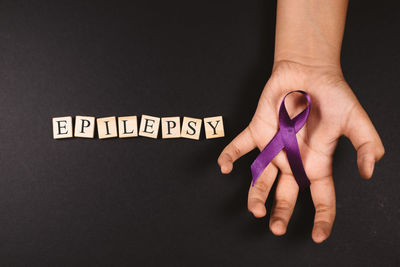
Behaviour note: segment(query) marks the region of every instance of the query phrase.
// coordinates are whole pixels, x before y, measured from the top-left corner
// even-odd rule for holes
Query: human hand
[[[332,164],[334,151],[340,136],[344,135],[349,138],[357,151],[357,162],[360,174],[364,178],[369,179],[372,175],[375,163],[384,155],[384,148],[378,134],[366,113],[344,79],[340,68],[331,65],[321,66],[306,65],[290,61],[281,61],[275,63],[272,74],[263,91],[259,101],[257,109],[250,123],[222,152],[218,159],[222,174],[231,173],[235,160],[257,147],[261,151],[269,142],[278,131],[278,116],[279,106],[284,96],[290,91],[299,90],[307,91],[311,98],[311,110],[307,121],[303,128],[296,134],[305,171],[311,183],[310,189],[315,208],[314,226],[312,232],[312,239],[318,243],[323,242],[330,235],[336,212],[335,193],[332,175]],[[277,184],[274,202],[271,212],[269,226],[271,231],[276,235],[281,235],[285,233],[297,199],[299,188],[294,178],[285,153],[281,151],[266,168],[253,187],[251,185],[248,196],[248,209],[257,218],[264,217],[266,213],[265,203],[271,188],[276,178],[279,168],[280,172]],[[307,103],[301,94],[291,94],[286,98],[285,105],[291,118],[303,110]]]

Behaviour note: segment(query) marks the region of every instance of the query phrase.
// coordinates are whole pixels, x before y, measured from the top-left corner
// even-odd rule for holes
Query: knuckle
[[[232,153],[233,153],[235,157],[239,157],[241,153],[241,151],[235,143],[232,143]]]
[[[275,214],[273,214],[272,216],[271,214],[270,221],[271,226],[274,223],[279,221],[285,224],[289,223],[288,222],[288,219],[284,218],[281,216],[279,216]]]
[[[233,162],[233,159],[229,152],[226,150],[224,150],[221,154],[218,159],[218,163],[221,164],[225,162],[225,161],[232,162]]]
[[[328,214],[334,217],[336,213],[335,205],[321,204],[316,204],[315,206],[315,210],[317,214]]]
[[[282,210],[284,211],[289,210],[293,208],[293,203],[290,202],[284,199],[278,199],[276,200],[275,209],[278,210]]]
[[[385,149],[383,145],[381,144],[378,146],[377,153],[378,160],[382,158],[383,157],[385,153]]]
[[[371,160],[375,159],[376,160],[380,160],[378,159],[382,158],[385,153],[385,149],[383,145],[380,141],[370,141],[365,143],[358,148],[358,161],[362,161],[367,159]]]
[[[321,220],[316,220],[314,223],[314,228],[318,228],[326,230],[323,232],[328,232],[325,234],[330,234],[333,224],[333,220],[331,221],[324,219],[319,219]]]
[[[261,180],[258,180],[254,186],[257,190],[262,191],[267,191],[267,190],[269,186],[267,183]]]
[[[223,160],[227,158],[226,153],[224,150],[220,155],[217,160],[218,164],[222,165],[221,164],[225,161]]]

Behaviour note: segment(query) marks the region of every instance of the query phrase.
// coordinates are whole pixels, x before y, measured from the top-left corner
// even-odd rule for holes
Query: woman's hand
[[[311,98],[311,109],[306,125],[296,134],[305,170],[311,182],[310,188],[316,212],[312,234],[313,240],[318,243],[322,242],[330,235],[336,212],[335,193],[332,175],[332,164],[334,151],[340,136],[344,135],[349,138],[357,151],[357,163],[361,176],[367,179],[372,176],[374,165],[384,154],[384,147],[371,121],[344,79],[340,68],[330,64],[314,66],[288,61],[275,62],[272,74],[263,91],[253,118],[247,128],[234,139],[222,152],[218,160],[222,173],[230,173],[233,167],[233,162],[256,147],[261,151],[278,131],[278,116],[279,106],[283,98],[289,91],[302,90],[308,93]],[[274,235],[283,235],[286,231],[297,197],[299,188],[293,176],[285,152],[281,151],[267,167],[256,182],[254,187],[250,187],[248,198],[248,209],[258,218],[266,215],[265,202],[279,170],[281,172],[278,179],[274,203],[271,213],[269,226]],[[291,118],[303,110],[307,103],[301,94],[291,94],[286,101],[286,107]]]

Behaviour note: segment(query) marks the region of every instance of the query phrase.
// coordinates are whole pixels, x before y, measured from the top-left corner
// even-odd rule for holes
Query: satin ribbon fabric
[[[251,165],[251,169],[253,182],[253,186],[265,168],[282,149],[285,149],[289,164],[296,181],[300,188],[303,189],[309,186],[310,182],[305,172],[301,157],[296,135],[296,134],[305,124],[309,114],[311,102],[309,95],[303,91],[298,90],[289,92],[283,99],[280,106],[279,115],[279,131],[257,157]],[[308,102],[307,108],[291,120],[284,104],[286,97],[290,94],[295,92],[303,94],[306,98]]]

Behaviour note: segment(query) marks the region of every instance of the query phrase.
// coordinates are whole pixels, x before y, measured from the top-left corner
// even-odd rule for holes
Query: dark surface
[[[268,218],[256,220],[246,211],[247,192],[251,177],[249,167],[257,152],[253,152],[238,161],[232,174],[227,176],[220,175],[216,162],[219,152],[251,119],[261,91],[269,76],[273,59],[275,4],[271,1],[151,1],[145,2],[55,1],[0,1],[0,266],[229,266],[399,266],[399,202],[399,100],[395,96],[400,84],[398,72],[400,66],[398,32],[400,21],[396,8],[370,1],[351,1],[343,51],[343,68],[345,76],[374,122],[386,146],[387,154],[376,167],[374,179],[365,182],[359,177],[356,165],[356,154],[348,140],[341,140],[335,155],[334,172],[337,196],[337,216],[332,235],[324,244],[317,245],[312,242],[311,233],[314,210],[308,191],[301,193],[286,237],[275,237],[267,230]],[[68,115],[118,116],[142,114],[161,116],[184,115],[202,118],[207,116],[224,115],[226,139],[205,140],[202,132],[201,141],[185,140],[155,140],[147,138],[100,140],[72,139],[52,140],[51,117]]]

